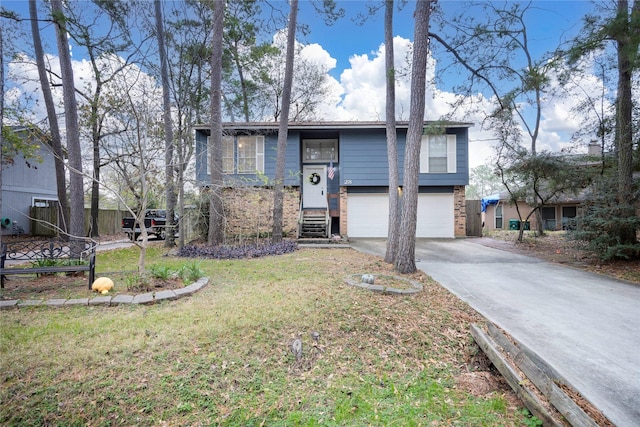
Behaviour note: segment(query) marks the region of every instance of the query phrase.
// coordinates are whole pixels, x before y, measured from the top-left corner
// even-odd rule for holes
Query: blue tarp
[[[493,204],[497,204],[500,200],[500,196],[498,193],[486,197],[481,199],[481,212],[486,212],[487,205],[488,206]]]

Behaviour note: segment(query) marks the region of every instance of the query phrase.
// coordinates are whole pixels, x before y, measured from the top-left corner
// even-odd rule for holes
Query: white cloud
[[[43,119],[47,115],[36,65],[35,59],[22,54],[8,64],[8,79],[11,91],[20,95],[16,97],[8,98],[8,102],[13,101],[25,109],[31,120],[36,122]],[[79,90],[95,86],[92,69],[90,64],[87,60],[77,61],[72,60],[75,87]],[[54,77],[51,91],[58,114],[63,113],[63,97],[60,79]],[[60,76],[60,64],[57,56],[45,53],[45,62],[51,70],[53,76]],[[82,100],[76,95],[79,104]]]
[[[349,60],[350,68],[344,70],[340,76],[340,81],[332,84],[333,94],[322,108],[320,116],[325,120],[351,120],[364,121],[385,119],[386,88],[384,55],[385,47],[383,43],[377,50],[370,53],[353,55]],[[396,90],[396,119],[401,120],[408,120],[410,103],[410,72],[406,60],[411,54],[411,41],[398,36],[394,40],[395,66],[397,71]],[[481,129],[479,124],[482,118],[476,112],[472,115],[464,110],[458,112],[453,119],[477,124],[470,129],[470,166],[474,167],[487,162],[493,153],[489,133]],[[428,66],[425,113],[426,120],[438,120],[451,112],[450,105],[458,97],[454,93],[439,91],[433,83],[436,63],[434,59],[430,57]],[[318,62],[324,62],[328,53],[318,45],[315,44],[313,52]],[[486,102],[482,96],[476,97],[475,102]]]
[[[315,44],[311,44],[303,46],[300,52],[300,56],[308,60],[313,60],[317,64],[328,71],[329,71],[335,68],[337,63],[336,59],[331,57],[331,55],[318,44],[314,43]]]
[[[335,92],[328,105],[321,110],[334,113],[326,119],[347,120],[385,120],[385,68],[384,61],[385,47],[383,43],[377,50],[366,54],[354,54],[349,61],[351,67],[341,71],[339,85],[333,85]],[[537,150],[558,151],[570,147],[572,135],[583,126],[585,118],[594,120],[593,114],[575,114],[575,107],[584,100],[585,94],[596,95],[602,93],[602,81],[593,75],[585,75],[578,78],[581,86],[562,84],[554,76],[550,89],[545,96],[537,144]],[[486,114],[492,107],[491,102],[481,94],[477,94],[456,110],[452,117],[454,120],[475,123],[469,131],[470,147],[470,167],[488,163],[494,155],[495,138],[491,132],[481,127]],[[411,41],[398,36],[394,38],[395,64],[397,70],[401,70],[396,83],[396,119],[407,120],[409,116],[410,94],[410,75],[406,59],[411,55]],[[440,90],[433,84],[433,78],[436,67],[436,59],[430,58],[428,67],[425,114],[426,120],[435,120],[453,113],[450,106],[460,95]],[[324,62],[328,53],[318,45],[314,45],[314,54]],[[522,129],[525,146],[531,146],[526,131]],[[530,109],[525,114],[532,114]],[[338,105],[333,103],[339,99]]]
[[[354,54],[349,61],[349,68],[341,71],[339,81],[329,74],[336,66],[336,60],[320,45],[316,43],[307,45],[298,44],[300,56],[317,65],[327,73],[329,93],[316,111],[320,120],[384,120],[386,91],[384,55],[386,47],[382,44],[372,52]],[[537,148],[556,151],[568,147],[572,134],[582,126],[584,118],[576,116],[573,110],[586,94],[601,94],[603,82],[592,74],[578,78],[579,84],[562,84],[556,79],[552,80],[552,88],[546,95]],[[23,57],[10,62],[8,76],[11,83],[5,94],[8,103],[19,100],[27,106],[33,119],[42,119],[46,116],[36,69],[31,58]],[[455,112],[451,119],[474,123],[470,130],[470,168],[488,162],[493,155],[493,135],[481,126],[484,115],[491,107],[490,102],[482,94],[477,94]],[[407,120],[409,116],[410,98],[410,71],[407,60],[410,59],[412,45],[411,40],[398,36],[394,38],[395,64],[397,73],[396,90],[396,119]],[[426,120],[437,120],[452,113],[450,105],[461,96],[438,89],[433,78],[436,71],[436,60],[430,57],[428,66],[425,116]],[[73,60],[75,82],[78,88],[94,85],[90,64],[86,60],[77,61]],[[59,73],[59,64],[56,56],[50,54],[47,58],[54,72]],[[62,105],[62,93],[59,87],[53,90],[56,105]],[[101,65],[107,68],[120,62],[122,58],[110,58]],[[278,33],[274,38],[275,43],[283,42]],[[140,71],[135,66],[131,73],[136,74]],[[145,83],[150,86],[155,84],[152,79]]]

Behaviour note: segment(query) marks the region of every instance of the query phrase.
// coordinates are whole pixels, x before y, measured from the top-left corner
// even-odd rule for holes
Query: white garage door
[[[388,230],[388,194],[348,194],[347,201],[347,234],[351,237],[386,237]]]
[[[416,237],[448,238],[454,238],[454,201],[453,194],[420,194],[418,198],[418,215]]]
[[[347,232],[349,237],[386,237],[388,230],[388,194],[348,194],[347,203]],[[416,237],[437,237],[454,238],[454,219],[453,194],[420,194],[418,200],[418,216]]]

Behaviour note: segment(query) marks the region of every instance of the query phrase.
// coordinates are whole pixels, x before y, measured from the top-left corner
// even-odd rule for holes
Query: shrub
[[[606,178],[595,184],[583,216],[579,219],[576,230],[568,235],[571,239],[585,241],[585,249],[597,256],[602,260],[625,259],[632,259],[640,257],[640,243],[636,237],[636,231],[640,229],[640,218],[635,214],[635,200],[618,201],[615,192],[610,189],[616,187],[616,182]]]
[[[32,267],[38,267],[36,268],[47,267],[52,267],[61,265],[61,264],[60,260],[47,258],[39,258],[31,262]]]
[[[191,283],[196,281],[202,277],[205,276],[205,272],[200,268],[200,263],[195,261],[191,262],[191,263],[183,265],[177,273],[179,277],[183,280],[184,284],[187,285]]]
[[[150,272],[152,276],[153,277],[158,279],[167,280],[172,277],[172,276],[175,272],[165,265],[161,265],[155,264],[150,267]]]
[[[136,274],[127,274],[124,280],[126,287],[127,291],[136,292],[148,292],[154,289],[149,280],[143,276]]]
[[[296,241],[287,240],[279,243],[272,243],[257,245],[223,246],[186,245],[176,254],[181,257],[220,259],[232,259],[255,258],[272,255],[280,255],[293,252],[298,249]]]

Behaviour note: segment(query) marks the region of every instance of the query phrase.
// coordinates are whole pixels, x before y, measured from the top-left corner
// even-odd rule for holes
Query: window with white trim
[[[423,135],[421,143],[420,164],[420,173],[456,173],[457,168],[456,163],[456,135],[446,135]]]
[[[249,174],[264,173],[264,136],[260,135],[250,135],[236,136],[224,135],[223,140],[222,160],[223,166],[223,173],[228,174]],[[208,158],[207,159],[207,174],[210,174],[210,168]],[[208,147],[210,144],[210,136],[207,139]]]
[[[303,161],[306,163],[315,163],[338,162],[338,139],[305,139],[303,142]]]
[[[223,169],[223,173],[235,173],[235,140],[233,136],[229,136],[225,135],[222,139],[223,145],[222,163]]]
[[[32,207],[47,208],[55,207],[58,203],[58,199],[48,198],[40,198],[32,197]]]

